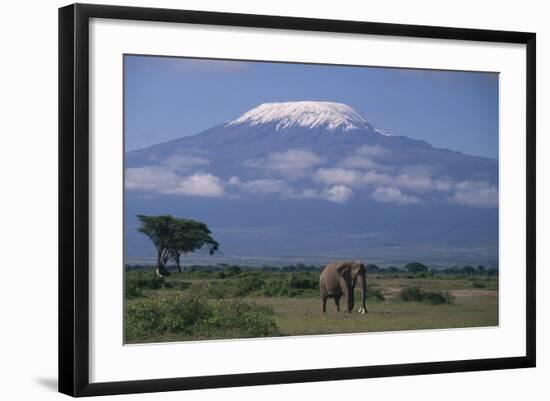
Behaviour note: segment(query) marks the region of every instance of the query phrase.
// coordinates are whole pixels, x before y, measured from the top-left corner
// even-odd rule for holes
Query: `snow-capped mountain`
[[[339,130],[345,131],[364,128],[371,129],[372,127],[368,122],[351,107],[342,103],[326,102],[300,101],[298,102],[268,103],[262,104],[245,113],[236,119],[228,122],[225,126],[230,126],[242,124],[247,124],[251,126],[255,126],[259,124],[274,124],[276,130],[294,127],[300,127],[312,129],[322,127],[330,131]]]
[[[335,255],[350,256],[376,251],[387,256],[388,244],[398,248],[390,256],[402,253],[403,244],[413,244],[431,257],[445,247],[449,256],[458,252],[461,258],[482,258],[496,260],[498,248],[498,161],[491,159],[467,155],[451,150],[435,148],[426,142],[386,132],[383,128],[376,127],[351,107],[342,103],[302,101],[262,104],[229,121],[197,134],[127,153],[125,157],[125,177],[127,222],[135,225],[135,213],[168,213],[203,220],[220,236],[227,252],[234,254],[317,254],[321,250]],[[129,237],[127,255],[139,255],[139,236]],[[466,244],[476,243],[475,250]]]

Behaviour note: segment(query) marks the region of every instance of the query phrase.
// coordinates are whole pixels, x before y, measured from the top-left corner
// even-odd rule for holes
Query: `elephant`
[[[335,302],[337,310],[340,311],[340,299],[342,295],[346,298],[347,304],[347,312],[351,313],[354,306],[354,291],[357,284],[360,286],[361,294],[361,308],[357,311],[362,314],[368,313],[365,302],[366,294],[366,272],[364,264],[360,261],[344,261],[329,263],[321,272],[319,281],[322,306],[322,312],[326,314],[326,302],[328,298],[332,297]]]

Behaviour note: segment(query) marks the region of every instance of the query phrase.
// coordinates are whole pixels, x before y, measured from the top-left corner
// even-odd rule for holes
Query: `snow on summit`
[[[323,127],[330,130],[340,129],[345,131],[355,129],[370,127],[370,124],[350,106],[340,103],[313,101],[298,101],[298,102],[264,103],[250,110],[234,120],[228,122],[226,126],[242,124],[248,124],[252,126],[260,124],[271,123],[276,124],[276,130],[298,126],[308,128],[312,128]]]

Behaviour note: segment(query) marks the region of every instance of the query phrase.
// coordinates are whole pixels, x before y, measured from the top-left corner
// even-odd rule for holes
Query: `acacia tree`
[[[211,232],[205,224],[194,220],[181,219],[175,218],[169,215],[153,216],[137,215],[141,223],[138,231],[148,236],[154,244],[157,254],[157,260],[155,272],[158,276],[162,276],[166,274],[166,265],[171,257],[175,260],[179,270],[181,273],[180,260],[181,254],[192,252],[205,246],[209,247],[208,248],[211,255],[218,249],[219,245],[211,236]]]
[[[197,221],[185,219],[176,219],[175,223],[175,231],[172,245],[170,251],[170,256],[176,263],[178,272],[182,272],[181,264],[180,262],[182,254],[193,252],[204,247],[208,249],[210,256],[219,249],[219,243],[212,238],[211,233],[206,224]]]
[[[142,224],[138,229],[138,231],[148,236],[155,246],[157,254],[156,273],[159,277],[166,273],[165,266],[170,257],[170,251],[175,233],[174,230],[174,223],[175,219],[170,215],[154,216],[136,215]]]

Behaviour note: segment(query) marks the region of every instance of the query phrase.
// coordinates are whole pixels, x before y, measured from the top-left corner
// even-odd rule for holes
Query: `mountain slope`
[[[331,255],[353,256],[363,252],[372,252],[374,243],[380,255],[391,259],[390,242],[399,248],[408,241],[421,241],[427,255],[434,255],[442,249],[456,249],[459,242],[461,257],[476,254],[472,249],[474,243],[478,244],[485,259],[496,261],[498,225],[498,161],[433,147],[426,142],[388,133],[375,127],[348,105],[328,102],[287,102],[262,104],[237,118],[193,136],[186,137],[125,154],[126,208],[129,223],[134,224],[134,213],[163,213],[200,218],[221,234],[227,254],[283,254],[291,249],[288,242],[293,232],[300,237],[300,253],[317,255],[321,249]],[[139,256],[139,246],[132,246],[134,235],[129,228],[127,256]],[[368,231],[370,240],[357,240]],[[321,220],[326,232],[319,234]],[[258,236],[267,238],[258,245]]]

